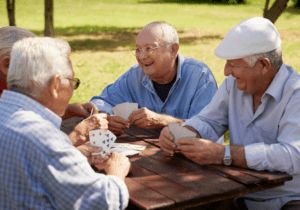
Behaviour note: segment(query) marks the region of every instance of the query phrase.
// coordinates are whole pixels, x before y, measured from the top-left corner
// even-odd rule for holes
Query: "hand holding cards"
[[[101,147],[102,149],[103,150],[99,153],[95,153],[91,154],[94,155],[101,154],[104,158],[109,151],[116,139],[116,137],[112,132],[108,130],[105,132],[101,129],[98,130],[94,130],[89,132],[90,142],[91,145],[97,147]]]
[[[194,138],[196,137],[196,133],[193,132],[186,128],[181,126],[177,123],[169,123],[168,126],[170,131],[174,138],[174,142],[177,146],[177,140],[181,138],[186,138],[190,137]]]
[[[128,121],[128,117],[130,116],[132,112],[138,109],[138,105],[137,103],[133,103],[125,102],[126,103],[119,104],[112,108],[113,111],[115,115],[120,117],[127,121]]]

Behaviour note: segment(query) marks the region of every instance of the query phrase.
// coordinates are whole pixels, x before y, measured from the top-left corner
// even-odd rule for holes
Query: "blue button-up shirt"
[[[291,67],[283,64],[277,73],[272,82],[262,97],[262,103],[253,114],[253,104],[252,95],[246,93],[238,89],[235,78],[230,75],[225,79],[209,105],[203,109],[200,113],[184,124],[194,127],[204,139],[217,140],[229,127],[230,144],[244,146],[247,164],[249,168],[258,170],[281,171],[286,172],[293,175],[293,180],[285,183],[284,186],[262,192],[247,195],[247,197],[258,199],[265,199],[289,195],[296,195],[300,200],[300,75]]]
[[[0,209],[92,209],[125,209],[128,203],[129,197],[128,191],[124,182],[116,176],[107,176],[95,173],[89,164],[86,157],[81,154],[72,144],[68,136],[59,130],[61,122],[61,118],[34,100],[22,94],[11,91],[4,91],[0,100],[0,159],[1,163],[0,172]]]
[[[178,52],[178,64],[176,80],[169,92],[167,99],[163,103],[157,94],[153,86],[152,80],[146,75],[138,64],[133,66],[114,83],[105,88],[100,96],[94,96],[91,100],[98,108],[99,110],[103,110],[113,114],[112,109],[111,108],[121,103],[127,102],[138,103],[139,108],[145,107],[157,113],[165,114],[182,119],[189,119],[201,111],[211,100],[217,89],[217,85],[214,77],[211,71],[203,62],[190,58],[184,58]]]

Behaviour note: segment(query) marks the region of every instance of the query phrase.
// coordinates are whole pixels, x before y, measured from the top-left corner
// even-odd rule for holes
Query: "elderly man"
[[[88,158],[90,163],[94,165],[101,164],[103,160],[100,155],[96,156],[93,156],[90,154],[99,152],[99,148],[92,147],[88,144],[83,144],[88,141],[88,131],[99,128],[101,119],[97,114],[98,110],[96,106],[90,102],[85,104],[76,103],[68,105],[64,115],[62,117],[63,120],[74,116],[85,117],[90,117],[90,110],[94,108],[93,114],[95,115],[80,123],[75,127],[74,131],[69,134],[70,139],[79,150]],[[6,80],[8,72],[10,61],[10,55],[12,48],[13,44],[19,40],[30,37],[37,37],[33,33],[27,30],[20,28],[12,26],[8,26],[0,28],[0,98],[3,90],[7,89]]]
[[[0,182],[1,186],[0,193],[1,209],[18,209],[22,208],[31,209],[125,209],[128,203],[129,196],[124,180],[129,171],[130,165],[128,158],[121,154],[113,153],[108,160],[105,169],[107,176],[94,173],[87,160],[72,144],[68,136],[59,129],[61,120],[59,116],[63,115],[78,81],[74,76],[71,63],[69,59],[70,47],[66,41],[50,38],[26,38],[14,44],[11,55],[11,61],[7,77],[8,89],[4,91],[0,100],[0,149],[1,159]],[[107,129],[106,114],[98,114],[102,115],[100,123],[103,129]]]
[[[136,48],[132,51],[139,63],[132,67],[114,83],[106,87],[100,96],[95,96],[91,100],[99,109],[107,112],[113,115],[112,108],[118,104],[126,102],[138,103],[139,109],[133,112],[128,118],[128,122],[118,117],[111,115],[109,118],[109,129],[115,133],[120,134],[131,124],[141,128],[153,129],[162,128],[173,122],[182,124],[187,119],[191,118],[204,108],[211,100],[217,89],[217,84],[211,71],[204,63],[191,58],[185,58],[178,53],[179,47],[179,41],[177,32],[174,27],[165,22],[153,22],[144,27],[139,33],[136,40]]]
[[[184,138],[177,141],[178,147],[172,142],[173,138],[168,129],[164,129],[161,133],[159,142],[163,152],[172,155],[176,149],[190,159],[200,164],[219,164],[232,165],[259,170],[279,171],[286,172],[293,175],[293,180],[285,183],[282,187],[245,195],[244,199],[248,209],[280,209],[286,203],[292,200],[300,200],[300,106],[299,102],[300,94],[300,75],[291,67],[284,64],[282,60],[281,45],[281,39],[274,25],[267,19],[256,17],[243,21],[231,29],[215,51],[217,57],[227,60],[225,65],[224,72],[227,77],[222,84],[210,104],[197,115],[186,122],[184,126],[196,132],[199,138]],[[219,145],[214,142],[229,129],[230,138],[230,146]]]

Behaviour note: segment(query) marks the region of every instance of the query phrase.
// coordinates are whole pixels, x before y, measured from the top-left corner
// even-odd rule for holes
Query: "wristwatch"
[[[232,159],[230,150],[230,146],[229,145],[225,145],[225,153],[223,159],[223,164],[227,166],[228,166],[232,164]]]

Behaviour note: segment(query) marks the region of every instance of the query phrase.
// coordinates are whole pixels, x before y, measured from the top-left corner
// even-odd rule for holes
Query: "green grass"
[[[205,3],[184,3],[184,1],[172,0],[159,1],[141,0],[55,0],[54,5],[54,23],[57,37],[63,38],[69,42],[72,48],[71,59],[76,76],[80,78],[83,84],[75,92],[70,102],[85,102],[95,95],[99,95],[105,86],[113,82],[136,62],[135,58],[128,49],[135,45],[135,38],[140,29],[148,23],[161,20],[166,21],[173,25],[178,31],[180,39],[180,52],[183,56],[195,58],[204,62],[210,67],[216,79],[219,86],[224,79],[223,68],[225,61],[217,58],[214,54],[214,50],[231,27],[237,24],[242,20],[256,16],[262,16],[263,0],[248,1],[243,5],[232,5]],[[280,17],[275,24],[282,38],[283,53],[284,61],[300,72],[300,14],[299,10],[288,8]],[[39,36],[43,36],[44,22],[44,1],[36,0],[17,0],[16,5],[16,25],[32,31]],[[0,1],[0,27],[8,25],[5,1]]]

